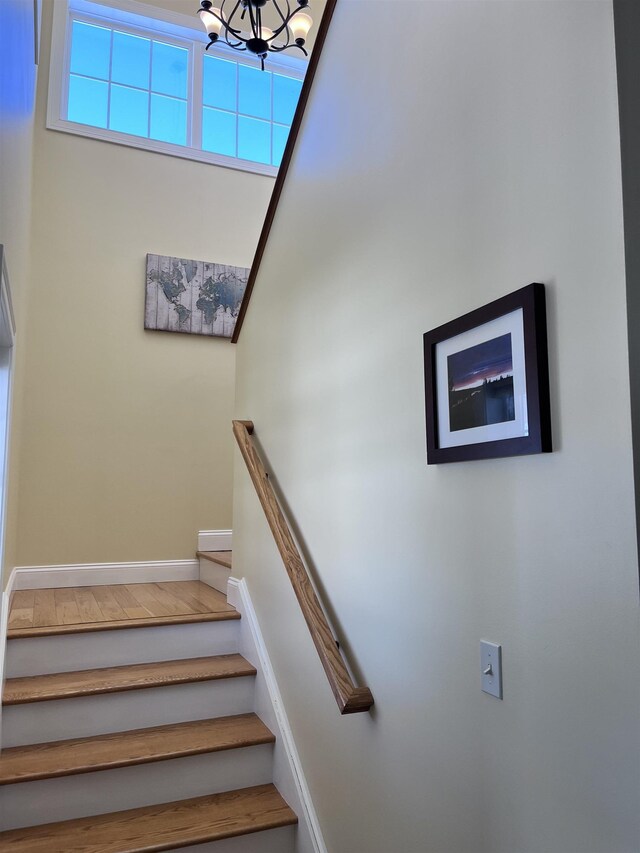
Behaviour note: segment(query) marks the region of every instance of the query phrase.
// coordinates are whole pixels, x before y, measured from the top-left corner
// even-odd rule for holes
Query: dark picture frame
[[[427,463],[432,464],[552,452],[550,408],[545,287],[540,283],[533,283],[424,334]]]

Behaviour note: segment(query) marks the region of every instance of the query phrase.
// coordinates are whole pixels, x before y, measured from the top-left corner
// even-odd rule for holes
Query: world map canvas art
[[[148,254],[146,273],[145,329],[230,338],[233,333],[248,279],[250,269],[202,261]]]

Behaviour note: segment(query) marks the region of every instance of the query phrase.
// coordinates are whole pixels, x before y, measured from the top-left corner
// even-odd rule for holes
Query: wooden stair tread
[[[232,551],[197,551],[195,556],[203,558],[212,562],[217,563],[229,569],[232,569]]]
[[[227,603],[226,596],[201,581],[174,581],[153,583],[123,584],[54,589],[18,590],[13,593],[9,614],[8,639],[13,639],[108,630],[215,621],[240,618],[239,613]]]
[[[201,720],[55,742],[7,748],[0,753],[0,785],[51,778],[158,761],[274,742],[276,738],[256,714],[248,714]]]
[[[7,633],[7,640],[23,639],[36,637],[62,635],[103,631],[121,629],[154,627],[240,619],[240,613],[234,610],[211,613],[188,614],[173,616],[156,617],[100,622],[26,628],[10,629]]]
[[[264,830],[297,824],[297,817],[272,784],[269,784],[201,797],[96,816],[8,831],[0,833],[0,848],[8,853],[50,853],[54,850],[78,853],[151,853],[204,843]]]
[[[2,701],[4,705],[10,705],[115,692],[193,682],[256,675],[256,669],[238,653],[216,656],[121,666],[6,679]]]

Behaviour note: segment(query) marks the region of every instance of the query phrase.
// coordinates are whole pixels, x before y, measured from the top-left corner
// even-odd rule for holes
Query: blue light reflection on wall
[[[0,34],[2,34],[2,49],[0,53],[0,121],[7,123],[16,120],[21,122],[29,120],[33,110],[35,90],[34,84],[36,67],[33,63],[33,11],[28,4],[0,0]]]

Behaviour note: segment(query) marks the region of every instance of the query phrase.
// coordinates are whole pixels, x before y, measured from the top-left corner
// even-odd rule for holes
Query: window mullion
[[[236,141],[235,152],[236,159],[238,156],[239,147],[240,127],[239,119],[240,113],[240,99],[239,101],[240,93],[240,64],[238,61],[236,64],[236,117],[235,115],[236,126],[235,143]]]
[[[152,92],[153,59],[154,53],[154,40],[151,36],[150,40],[149,61],[148,97],[147,122],[147,127],[148,137],[151,138],[151,126]]]
[[[202,149],[202,141],[203,105],[204,45],[199,43],[194,45],[192,52],[192,82],[188,107],[190,139],[187,140],[190,147]]]
[[[110,128],[111,114],[112,74],[113,50],[113,30],[111,27],[110,32],[110,46],[109,61],[108,84],[107,113],[107,128]]]
[[[269,164],[273,165],[273,156],[274,148],[273,144],[274,124],[274,97],[275,83],[274,74],[270,72],[270,126],[269,130],[270,148]]]

